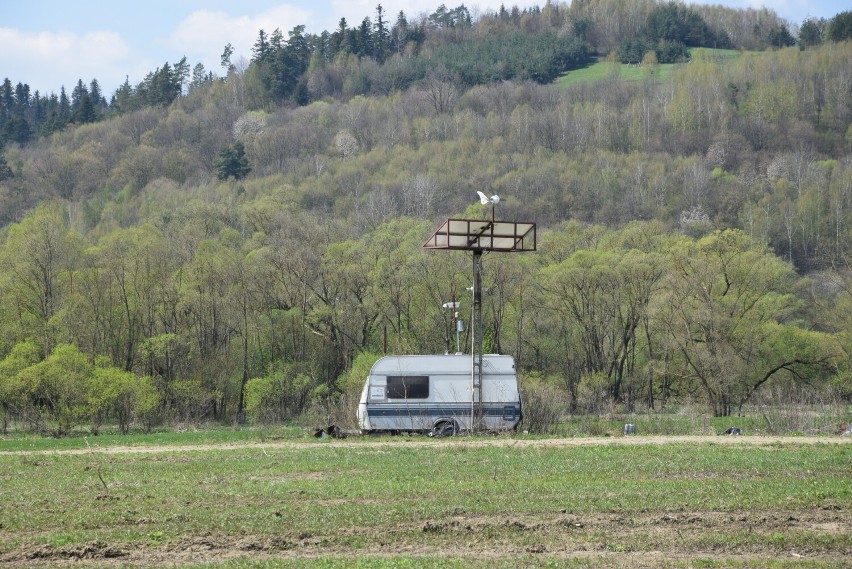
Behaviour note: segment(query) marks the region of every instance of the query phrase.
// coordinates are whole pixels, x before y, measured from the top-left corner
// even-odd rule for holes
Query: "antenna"
[[[456,354],[461,354],[460,345],[460,333],[464,331],[463,320],[459,319],[459,314],[458,310],[461,302],[455,301],[443,303],[442,307],[443,311],[449,309],[453,310],[452,317],[452,321],[454,325],[456,336]],[[448,346],[449,351],[449,345]]]

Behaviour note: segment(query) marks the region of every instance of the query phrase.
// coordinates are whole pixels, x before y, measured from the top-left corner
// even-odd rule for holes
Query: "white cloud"
[[[209,71],[220,73],[220,61],[225,45],[229,43],[234,47],[233,62],[237,62],[241,56],[250,59],[252,47],[257,39],[260,30],[270,33],[279,27],[286,40],[288,32],[298,25],[305,24],[311,15],[308,11],[286,4],[282,4],[259,14],[250,16],[232,16],[223,11],[201,10],[194,12],[177,25],[170,37],[169,43],[173,48],[186,55],[190,61],[200,60]]]
[[[0,43],[3,47],[0,57],[0,67],[5,75],[14,83],[20,82],[29,84],[31,91],[39,90],[43,94],[57,92],[63,84],[70,91],[80,78],[87,84],[93,79],[98,79],[101,85],[121,82],[129,66],[131,51],[118,33],[103,31],[95,31],[83,34],[44,32],[27,33],[9,28],[0,28]]]

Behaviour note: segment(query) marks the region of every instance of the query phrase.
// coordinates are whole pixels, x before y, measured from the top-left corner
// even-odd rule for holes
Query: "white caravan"
[[[473,395],[479,391],[473,389],[473,361],[471,355],[442,355],[385,356],[378,360],[372,368],[363,388],[358,409],[358,422],[362,433],[383,432],[425,432],[439,436],[471,430],[475,424],[489,431],[513,430],[521,419],[521,404],[513,357],[504,355],[484,355],[482,359],[482,387],[481,424],[476,420],[480,409]]]

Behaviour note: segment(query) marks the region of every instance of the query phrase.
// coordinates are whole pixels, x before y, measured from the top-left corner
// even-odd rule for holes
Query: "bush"
[[[246,383],[246,411],[250,419],[264,423],[274,423],[290,419],[303,413],[306,409],[310,400],[310,395],[316,386],[312,378],[305,374],[299,373],[293,364],[281,364],[272,368],[267,375],[251,379]]]
[[[86,419],[88,410],[86,391],[86,386],[92,367],[85,356],[73,345],[61,344],[44,360],[20,371],[18,378],[28,394],[38,427],[54,436],[66,436],[77,425]]]
[[[671,41],[661,40],[657,45],[655,51],[657,59],[659,63],[676,63],[689,60],[690,56],[686,45],[678,41]]]
[[[552,378],[546,379],[541,377],[537,374],[530,374],[521,381],[521,393],[523,418],[520,427],[524,431],[536,434],[556,434],[560,422],[567,410],[567,395],[564,390],[556,386],[556,382]]]
[[[646,53],[652,50],[651,45],[642,38],[628,38],[621,42],[617,49],[617,57],[620,62],[626,64],[637,64],[642,61]]]

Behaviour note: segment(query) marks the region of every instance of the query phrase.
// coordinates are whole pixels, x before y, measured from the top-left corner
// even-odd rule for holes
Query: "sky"
[[[259,30],[271,32],[277,27],[285,34],[298,25],[305,25],[307,34],[333,31],[342,17],[351,28],[367,17],[374,19],[377,4],[381,4],[390,24],[402,10],[410,21],[424,12],[433,12],[442,2],[450,8],[463,3],[474,16],[499,9],[500,5],[525,7],[544,4],[546,0],[431,0],[291,0],[284,2],[277,0],[101,0],[0,0],[0,80],[7,78],[14,84],[25,83],[42,94],[57,93],[63,85],[69,93],[81,78],[86,85],[96,78],[107,99],[127,78],[134,87],[150,72],[168,63],[173,64],[185,56],[191,68],[200,62],[207,70],[221,76],[220,60],[225,44],[235,47],[231,62],[248,61]],[[768,7],[792,24],[797,26],[808,17],[831,18],[839,12],[852,9],[852,0],[701,0],[702,3],[722,4],[734,7]]]

